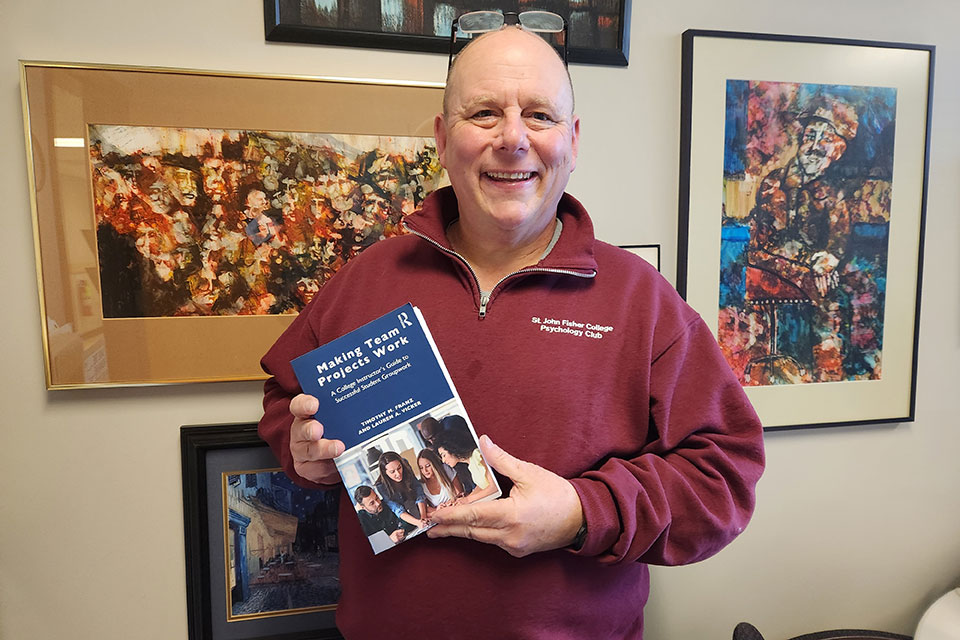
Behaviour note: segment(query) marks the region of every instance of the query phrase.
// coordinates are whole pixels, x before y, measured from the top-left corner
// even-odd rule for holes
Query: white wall
[[[654,570],[653,596],[648,607],[648,637],[654,640],[728,639],[737,620],[751,620],[772,640],[820,628],[858,625],[911,633],[923,609],[941,593],[960,584],[960,482],[957,365],[960,360],[960,215],[960,53],[957,42],[960,6],[952,0],[806,0],[804,13],[781,3],[691,0],[658,3],[634,1],[629,68],[572,67],[583,129],[580,164],[569,189],[591,209],[601,237],[620,243],[658,242],[664,244],[664,273],[673,278],[677,214],[680,33],[687,28],[786,33],[936,44],[937,50],[916,422],[903,425],[780,432],[768,436],[769,467],[761,484],[756,519],[741,538],[718,557],[695,566]],[[0,430],[0,638],[170,639],[187,636],[178,427],[183,424],[254,421],[259,417],[259,383],[222,383],[175,387],[45,392],[38,301],[18,80],[18,59],[76,61],[316,75],[441,81],[446,67],[443,56],[264,43],[260,0],[166,0],[162,3],[109,0],[0,0],[0,183],[5,199],[0,271],[4,276]]]

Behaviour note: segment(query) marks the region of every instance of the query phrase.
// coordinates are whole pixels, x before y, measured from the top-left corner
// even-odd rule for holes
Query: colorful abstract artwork
[[[720,269],[718,338],[726,358],[744,386],[874,380],[882,377],[884,316],[893,171],[896,89],[880,87],[727,80]]]
[[[240,473],[223,473],[223,481],[226,498],[224,519],[226,568],[229,609],[228,621],[333,608],[340,596],[337,524],[338,492],[307,490],[295,485],[280,470],[263,470]]]
[[[394,137],[214,129],[145,127],[93,124],[88,128],[98,249],[101,303],[104,318],[296,314],[343,264],[377,240],[402,233],[401,220],[446,180],[431,138]]]

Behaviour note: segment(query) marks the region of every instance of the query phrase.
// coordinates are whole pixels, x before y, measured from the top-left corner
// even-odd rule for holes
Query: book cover
[[[431,527],[430,514],[454,504],[493,499],[502,494],[494,474],[479,451],[476,434],[419,309],[408,303],[290,362],[305,394],[316,396],[320,405],[315,417],[324,425],[325,437],[344,441],[346,451],[334,460],[375,554],[416,536]]]

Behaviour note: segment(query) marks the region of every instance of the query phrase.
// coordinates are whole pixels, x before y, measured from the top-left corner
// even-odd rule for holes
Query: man
[[[437,510],[427,537],[374,558],[349,508],[341,507],[340,527],[342,596],[337,611],[338,627],[347,638],[375,637],[382,629],[364,604],[374,599],[397,637],[642,638],[642,609],[648,594],[647,563],[672,564],[696,561],[715,553],[737,535],[748,522],[763,461],[761,426],[706,326],[654,269],[627,252],[595,240],[587,212],[563,191],[576,162],[579,132],[569,77],[557,54],[541,38],[512,26],[475,39],[459,56],[448,79],[443,112],[435,119],[436,146],[453,186],[430,195],[421,210],[405,219],[411,234],[378,242],[344,267],[322,290],[262,361],[274,378],[267,382],[260,431],[291,476],[305,486],[330,487],[339,481],[332,459],[343,451],[343,442],[324,439],[324,426],[312,418],[317,401],[300,393],[287,361],[410,300],[421,309],[478,433],[484,457],[503,479],[504,499]],[[435,572],[424,567],[442,567],[444,597],[438,599]],[[394,588],[392,580],[370,580],[373,575],[403,579],[404,589]]]
[[[379,532],[385,533],[394,544],[401,542],[412,527],[408,527],[389,509],[384,509],[382,501],[373,488],[366,485],[361,485],[354,491],[354,499],[361,510],[357,512],[364,534],[368,536],[372,536]]]
[[[752,365],[751,379],[772,382],[836,381],[843,379],[841,309],[836,294],[852,228],[851,216],[844,187],[826,175],[827,170],[842,157],[858,130],[858,117],[853,107],[837,97],[817,96],[797,119],[803,127],[796,154],[786,166],[772,171],[761,182],[752,216],[751,246],[748,255],[746,297],[754,305],[767,308],[794,339],[782,345],[777,335],[771,336],[771,355]]]
[[[795,294],[816,300],[826,295],[837,283],[836,267],[843,254],[845,242],[850,233],[850,217],[844,205],[842,191],[823,177],[827,169],[843,155],[857,131],[858,121],[855,109],[838,99],[817,98],[799,118],[803,128],[796,155],[785,167],[770,172],[761,183],[754,213],[756,250],[753,257],[760,265],[766,266],[799,289]]]
[[[443,427],[438,419],[429,416],[416,425],[422,438],[428,447],[433,448],[435,445],[435,441],[439,434],[443,432]]]
[[[455,414],[451,414],[439,420],[431,416],[426,417],[418,423],[417,427],[421,437],[427,446],[435,450],[437,437],[447,431],[451,431],[455,433],[460,437],[472,439],[473,438],[465,419],[461,416]]]

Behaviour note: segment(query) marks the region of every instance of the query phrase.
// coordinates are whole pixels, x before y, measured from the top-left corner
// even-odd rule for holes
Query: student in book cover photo
[[[377,486],[392,512],[399,518],[416,528],[424,528],[428,526],[427,513],[428,503],[421,484],[413,471],[409,462],[396,452],[392,451],[384,451],[378,461],[380,476]]]
[[[465,494],[461,481],[450,467],[444,464],[433,450],[425,447],[419,452],[417,459],[421,482],[429,503],[427,512],[429,517],[436,509],[461,503]]]
[[[425,443],[431,448],[435,448],[435,442],[438,436],[447,431],[454,431],[460,433],[462,437],[474,438],[465,420],[462,416],[455,414],[451,414],[439,419],[432,416],[428,416],[418,423],[418,430]]]
[[[428,620],[456,621],[455,638],[643,639],[644,608],[650,593],[649,565],[684,565],[709,558],[731,543],[749,524],[764,463],[762,425],[707,325],[655,268],[636,255],[597,239],[588,209],[565,190],[577,163],[580,133],[571,80],[561,55],[526,24],[531,16],[482,12],[476,35],[452,60],[440,112],[433,121],[437,152],[452,185],[433,192],[403,221],[408,234],[377,241],[344,265],[323,287],[261,360],[267,379],[259,431],[290,477],[301,486],[340,492],[340,598],[336,614],[338,630],[350,640],[384,635],[422,640],[451,637],[450,626],[423,624]],[[333,460],[345,452],[345,442],[329,436],[337,426],[318,413],[318,398],[304,394],[290,362],[409,302],[422,313],[479,440],[477,447],[504,493],[502,498],[444,507],[431,513],[432,528],[386,553],[374,554]],[[439,434],[435,445],[479,482],[489,476],[473,464],[473,453],[446,449]],[[445,590],[470,597],[424,600],[437,587],[434,574],[423,567],[443,567]],[[594,215],[645,215],[640,200]],[[625,105],[615,121],[625,128],[642,115]]]
[[[478,446],[453,431],[447,431],[439,435],[436,441],[437,453],[443,463],[454,469],[456,476],[464,487],[464,502],[468,503],[480,500],[492,494],[496,489],[490,468],[484,461]]]
[[[354,499],[358,508],[358,515],[364,534],[368,536],[374,536],[380,533],[385,534],[394,545],[403,541],[408,533],[415,528],[401,521],[392,510],[385,508],[382,500],[373,487],[366,485],[361,485],[354,491]]]

